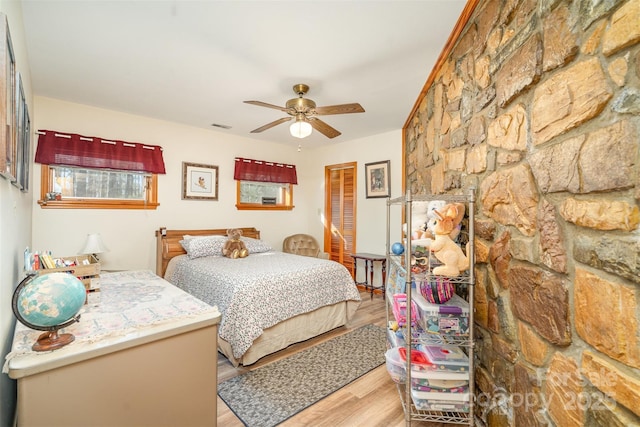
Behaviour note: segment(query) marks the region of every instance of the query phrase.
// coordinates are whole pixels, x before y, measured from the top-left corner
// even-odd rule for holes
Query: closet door
[[[355,246],[356,238],[356,180],[357,162],[325,166],[325,216],[324,251],[329,254],[330,259],[341,263],[353,273],[353,260],[351,256],[356,250]]]

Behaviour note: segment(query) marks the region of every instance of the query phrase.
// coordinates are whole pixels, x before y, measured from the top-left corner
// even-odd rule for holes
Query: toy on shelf
[[[446,202],[442,200],[435,200],[428,202],[425,222],[420,224],[419,228],[412,233],[411,238],[412,247],[420,247],[429,248],[436,235],[435,229],[439,220],[439,213],[445,211],[447,206]],[[461,231],[461,222],[464,216],[465,212],[464,204],[458,203],[459,214],[455,221],[456,225],[449,233],[451,240],[456,241]]]
[[[411,214],[411,230],[408,230],[406,222],[403,225],[403,235],[410,237],[412,240],[417,233],[422,233],[425,229],[427,220],[428,208],[428,202],[416,202],[413,206]]]
[[[399,242],[395,242],[391,247],[391,250],[393,254],[397,255],[401,255],[403,254],[405,249],[403,244]]]
[[[392,310],[397,323],[399,327],[405,327],[407,320],[406,314],[407,304],[407,299],[406,294],[403,293],[393,294],[393,306]],[[414,325],[416,324],[417,314],[417,307],[414,301],[412,301],[411,314],[411,324]]]
[[[457,230],[464,216],[465,210],[464,204],[458,203],[447,204],[441,211],[436,211],[438,218],[435,228],[435,238],[430,244],[429,249],[434,255],[443,265],[438,266],[433,269],[433,274],[451,277],[458,277],[462,271],[469,269],[469,260],[462,250],[459,245],[455,243],[451,237],[451,233]]]

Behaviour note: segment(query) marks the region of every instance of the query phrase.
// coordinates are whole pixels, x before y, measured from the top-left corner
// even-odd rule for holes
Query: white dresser
[[[219,310],[200,301],[148,271],[105,273],[101,277],[101,302],[93,307],[86,306],[79,322],[61,331],[75,334],[75,341],[61,349],[39,353],[32,351],[31,346],[41,333],[17,323],[12,350],[7,357],[3,370],[12,378],[17,379],[18,396],[17,407],[18,426],[215,426],[217,415],[217,329],[220,319]]]

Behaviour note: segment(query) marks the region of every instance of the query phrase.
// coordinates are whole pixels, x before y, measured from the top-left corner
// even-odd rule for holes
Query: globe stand
[[[12,309],[17,319],[23,324],[29,328],[45,332],[39,335],[36,341],[32,346],[33,351],[39,352],[55,350],[65,346],[71,343],[75,340],[75,336],[70,333],[59,334],[57,331],[80,321],[80,316],[79,312],[86,299],[84,285],[76,278],[68,273],[57,273],[47,273],[39,276],[35,273],[29,273],[19,284],[15,290],[12,299]],[[31,301],[21,301],[25,288],[33,282],[45,277],[60,276],[60,275],[67,279],[77,282],[72,284],[76,289],[71,289],[80,296],[73,302],[77,305],[75,314],[58,324],[57,325],[37,324],[26,319],[21,313],[21,307],[35,304]]]
[[[32,345],[32,350],[40,352],[41,351],[48,351],[58,349],[74,341],[76,337],[72,334],[68,333],[58,334],[58,330],[51,331],[45,332],[39,336],[36,342]]]

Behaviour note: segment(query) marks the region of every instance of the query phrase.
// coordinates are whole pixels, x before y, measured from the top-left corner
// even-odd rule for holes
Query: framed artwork
[[[17,120],[16,121],[16,155],[15,160],[16,168],[14,185],[22,190],[24,187],[24,176],[25,160],[28,159],[28,154],[25,150],[24,140],[25,136],[25,115],[26,101],[21,76],[18,72],[17,75],[16,82],[16,113]]]
[[[366,198],[383,198],[390,197],[390,162],[388,159],[387,161],[383,161],[365,164]]]
[[[20,147],[21,158],[19,164],[18,180],[22,191],[24,192],[28,192],[29,186],[29,177],[31,156],[30,151],[31,141],[30,137],[31,127],[30,118],[28,108],[22,88],[20,86],[21,99],[21,103],[19,107],[20,125],[21,132],[19,133],[18,142]]]
[[[207,200],[218,200],[218,166],[183,162],[183,172],[182,195],[182,199]]]
[[[6,15],[0,14],[0,43],[4,44],[0,49],[0,105],[3,105],[0,109],[0,174],[12,181],[16,181],[17,169],[16,163],[17,151],[17,143],[16,139],[17,133],[17,105],[16,82],[15,59],[13,48]]]

